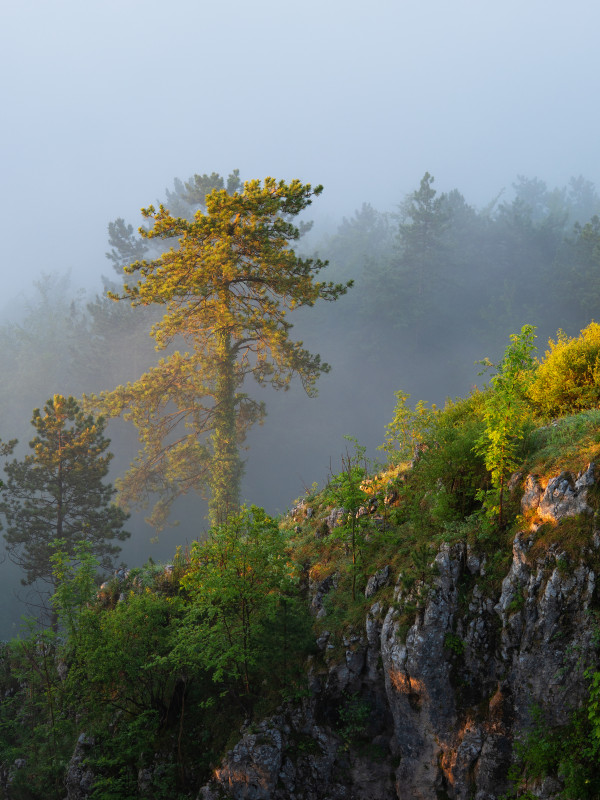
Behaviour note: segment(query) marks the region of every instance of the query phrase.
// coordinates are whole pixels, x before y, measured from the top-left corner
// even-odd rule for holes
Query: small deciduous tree
[[[358,444],[356,440],[351,437],[344,437],[354,444],[354,454],[347,449],[345,456],[342,456],[342,470],[337,475],[333,475],[325,493],[326,500],[342,508],[345,516],[341,526],[336,530],[337,534],[348,540],[352,559],[352,599],[356,600],[356,579],[361,556],[361,546],[363,542],[365,522],[365,515],[360,514],[360,510],[368,504],[369,497],[366,485],[368,474],[366,454],[366,448]]]
[[[497,372],[491,379],[491,387],[484,401],[485,430],[476,445],[476,449],[484,458],[486,467],[491,474],[492,489],[487,492],[481,492],[480,497],[489,516],[497,517],[501,528],[504,523],[504,494],[506,479],[518,466],[518,448],[524,436],[526,422],[530,416],[530,408],[527,396],[527,390],[531,380],[534,366],[535,326],[525,324],[519,334],[511,334],[511,344],[507,347],[503,359],[497,367]],[[486,368],[494,366],[486,359],[483,363]]]
[[[295,580],[295,569],[286,552],[285,541],[277,523],[260,508],[254,506],[230,517],[227,523],[212,529],[207,541],[194,543],[191,554],[191,568],[181,581],[192,597],[192,609],[182,630],[178,652],[183,662],[200,659],[202,666],[212,672],[215,680],[232,685],[247,695],[253,690],[252,679],[257,667],[265,659],[262,644],[264,628],[272,623],[282,602]]]
[[[435,404],[427,408],[427,401],[418,401],[414,410],[410,409],[408,402],[410,395],[400,390],[394,393],[396,400],[393,419],[386,427],[385,443],[381,447],[389,456],[392,463],[402,462],[414,458],[416,449],[427,437],[430,433],[436,417],[438,410]]]
[[[145,503],[153,493],[160,497],[151,521],[163,525],[174,497],[193,489],[208,489],[211,524],[219,524],[237,510],[243,465],[238,451],[250,425],[264,417],[264,406],[239,390],[247,377],[283,390],[297,374],[309,394],[314,392],[316,379],[330,367],[291,339],[287,311],[302,306],[312,306],[318,299],[335,300],[351,285],[315,281],[315,277],[327,262],[299,257],[289,245],[300,236],[300,229],[289,220],[304,210],[323,189],[295,180],[288,184],[269,178],[245,182],[241,191],[216,188],[208,194],[192,220],[173,216],[165,207],[143,209],[143,215],[153,223],[151,229],[139,229],[144,239],[173,241],[176,245],[153,260],[134,261],[124,271],[141,277],[136,284],[125,285],[123,294],[112,299],[128,299],[134,306],[163,305],[167,312],[152,331],[159,350],[183,339],[189,350],[174,352],[134,383],[92,399],[106,414],[129,417],[138,428],[144,448],[119,487],[124,503]]]
[[[130,535],[122,529],[128,514],[110,502],[116,490],[104,481],[112,455],[107,451],[111,441],[104,436],[105,421],[83,413],[74,398],[55,395],[46,404],[43,410],[35,409],[32,421],[37,436],[29,443],[33,452],[22,459],[7,463],[4,469],[7,477],[3,487],[0,508],[5,520],[4,536],[9,557],[24,570],[23,585],[31,585],[38,581],[50,587],[50,595],[56,590],[57,580],[53,566],[54,542],[58,539],[67,558],[75,558],[78,543],[85,543],[104,569],[111,569],[120,547],[113,542],[125,540]],[[11,442],[5,449],[5,453],[11,450],[16,442]]]

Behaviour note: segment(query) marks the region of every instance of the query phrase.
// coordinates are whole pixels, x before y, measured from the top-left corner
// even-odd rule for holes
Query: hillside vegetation
[[[512,543],[517,530],[530,530],[536,554],[559,546],[565,571],[581,560],[600,572],[600,555],[590,545],[596,526],[597,511],[546,523],[520,505],[528,474],[542,486],[558,473],[582,474],[600,453],[600,326],[592,323],[574,340],[560,334],[540,361],[534,359],[532,327],[512,337],[502,362],[492,366],[489,387],[439,408],[420,402],[412,409],[405,394],[398,391],[394,417],[386,429],[383,464],[370,463],[359,443],[349,439],[341,463],[324,488],[313,487],[278,521],[256,507],[246,508],[186,550],[178,549],[170,565],[147,564],[143,568],[119,572],[99,589],[94,580],[96,563],[83,547],[76,569],[56,542],[53,571],[58,588],[52,602],[61,624],[57,632],[32,628],[1,648],[0,779],[6,798],[64,798],[66,784],[77,782],[93,800],[194,797],[244,731],[276,710],[299,703],[311,693],[307,666],[341,659],[345,643],[362,628],[375,590],[382,608],[396,604],[401,628],[407,632],[425,605],[436,571],[434,557],[442,544],[466,543],[470,553],[487,564],[479,589],[492,597],[498,590],[512,558]],[[588,695],[560,731],[541,720],[514,745],[514,796],[525,793],[528,780],[561,771],[568,797],[597,797],[600,789],[596,768],[600,751],[600,666],[595,662],[586,664]],[[360,737],[360,708],[339,711],[337,732],[342,746]],[[457,636],[447,647],[459,654],[462,644]],[[600,498],[593,487],[588,498],[593,506]],[[295,742],[298,749],[311,747],[309,740]]]

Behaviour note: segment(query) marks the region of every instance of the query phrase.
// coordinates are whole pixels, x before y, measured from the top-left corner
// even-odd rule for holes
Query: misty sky
[[[202,0],[87,0],[7,0],[1,5],[0,46],[3,123],[0,129],[2,163],[3,302],[41,273],[70,269],[75,283],[99,286],[99,273],[111,273],[105,257],[107,223],[119,215],[137,224],[139,208],[162,197],[174,178],[239,167],[244,177],[298,178],[326,186],[318,212],[335,220],[368,201],[381,210],[394,207],[428,170],[441,190],[458,187],[475,206],[483,204],[520,174],[540,177],[553,186],[580,174],[600,184],[597,32],[600,19],[600,5],[592,0],[501,0],[410,0],[307,0],[295,4],[272,0],[209,2]]]

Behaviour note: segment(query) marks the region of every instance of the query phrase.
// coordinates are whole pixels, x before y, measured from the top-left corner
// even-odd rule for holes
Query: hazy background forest
[[[537,326],[541,348],[556,331],[557,319],[567,334],[575,334],[590,321],[600,300],[598,277],[600,262],[600,200],[593,184],[582,176],[571,179],[565,187],[550,187],[540,178],[517,177],[509,191],[481,208],[472,207],[458,189],[438,193],[434,178],[426,172],[417,187],[400,199],[393,210],[379,211],[366,202],[331,230],[319,224],[303,238],[299,249],[330,260],[324,278],[355,281],[352,291],[334,303],[323,303],[296,313],[294,333],[333,366],[332,373],[321,377],[318,398],[307,397],[298,381],[287,393],[247,386],[252,395],[267,402],[268,414],[265,424],[250,432],[243,495],[246,501],[262,505],[271,513],[283,513],[313,481],[326,482],[330,470],[337,471],[345,446],[344,435],[353,435],[376,457],[385,424],[390,420],[397,388],[410,393],[413,398],[443,404],[445,396],[464,395],[479,381],[477,359],[500,356],[510,335],[526,321]],[[42,275],[30,289],[20,294],[21,308],[15,307],[0,329],[3,373],[12,377],[0,387],[4,437],[19,437],[23,454],[31,437],[30,411],[55,393],[79,396],[134,380],[158,359],[148,332],[158,311],[131,307],[78,287],[72,274]],[[128,565],[170,558],[176,547],[202,535],[206,528],[206,502],[194,495],[178,502],[172,516],[177,525],[158,535],[137,512],[130,520],[131,539],[124,543],[122,558]],[[122,266],[147,246],[129,223],[119,218],[109,224],[104,285],[117,289],[123,281]],[[137,451],[135,430],[121,419],[108,425],[115,457],[111,475],[121,475]],[[196,208],[186,203],[184,184],[177,179],[163,200],[176,214],[191,216]],[[13,598],[4,600],[9,626],[4,635],[13,631],[20,611]],[[15,572],[3,586],[17,588],[19,575]],[[26,598],[32,590],[23,588],[17,593]]]
[[[27,450],[32,412],[55,393],[81,395],[135,379],[156,357],[148,331],[153,317],[104,298],[105,285],[121,283],[118,267],[129,258],[115,237],[140,224],[139,207],[160,201],[186,215],[180,187],[195,173],[227,172],[239,166],[241,178],[296,178],[326,187],[306,216],[315,222],[299,249],[331,261],[324,279],[356,281],[353,289],[335,303],[300,310],[293,318],[295,335],[333,367],[319,380],[319,397],[308,399],[298,384],[282,393],[247,387],[268,405],[265,425],[250,432],[243,495],[249,501],[281,513],[310,485],[338,469],[346,433],[356,437],[375,456],[398,389],[439,404],[447,395],[466,394],[477,379],[476,359],[498,357],[523,323],[537,324],[540,349],[559,327],[573,335],[598,314],[600,239],[597,145],[596,33],[600,8],[588,0],[564,5],[510,0],[501,4],[426,2],[305,2],[300,9],[270,0],[209,6],[188,0],[176,0],[168,10],[153,0],[90,2],[24,0],[3,10],[0,62],[5,77],[1,207],[3,292],[0,304],[0,439],[19,438],[19,455]],[[194,497],[179,502],[173,515],[181,524],[155,536],[140,514],[131,518],[121,558],[130,565],[171,558],[174,548],[203,533],[206,504]],[[17,600],[20,573],[6,559],[2,564],[0,637],[15,634],[23,607]],[[109,423],[114,458],[111,476],[121,475],[137,449],[134,433],[124,421]]]

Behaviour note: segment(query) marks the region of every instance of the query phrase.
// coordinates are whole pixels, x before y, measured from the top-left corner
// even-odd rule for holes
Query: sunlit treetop
[[[315,281],[315,275],[327,264],[319,259],[299,258],[290,245],[300,237],[300,229],[290,219],[303,211],[323,189],[295,180],[289,183],[268,178],[246,182],[241,191],[230,194],[224,189],[214,190],[205,197],[205,209],[197,210],[192,221],[174,216],[161,205],[158,210],[151,206],[142,210],[142,215],[153,223],[149,231],[141,227],[140,232],[145,239],[177,240],[177,245],[153,260],[135,261],[124,269],[127,274],[141,276],[136,284],[125,284],[123,298],[128,298],[133,305],[165,304],[168,312],[152,331],[158,346],[163,348],[179,335],[198,350],[211,351],[216,333],[229,335],[234,352],[252,350],[258,356],[254,376],[260,382],[268,376],[276,383],[282,382],[285,371],[297,372],[310,392],[318,373],[329,368],[300,348],[302,343],[288,341],[290,325],[286,319],[286,311],[302,306],[311,306],[319,299],[334,300],[351,285]],[[275,372],[265,371],[267,350],[278,367]]]
[[[238,451],[250,426],[264,417],[264,406],[240,391],[247,376],[277,389],[286,388],[295,374],[309,394],[314,394],[316,381],[330,366],[291,339],[287,312],[302,306],[311,306],[319,299],[334,301],[352,285],[318,281],[316,277],[328,262],[298,256],[292,246],[301,236],[301,226],[292,221],[323,191],[321,186],[268,179],[245,182],[229,181],[227,188],[219,184],[206,195],[192,219],[174,216],[164,206],[144,208],[141,214],[152,223],[139,231],[144,239],[174,243],[156,258],[135,261],[125,267],[125,274],[139,277],[136,283],[125,283],[122,295],[111,294],[114,300],[129,300],[132,306],[165,305],[165,316],[151,329],[159,350],[184,340],[188,352],[174,352],[134,383],[93,399],[93,404],[111,416],[123,414],[137,425],[144,448],[120,486],[120,496],[126,502],[142,503],[155,493],[161,497],[151,520],[160,527],[174,497],[191,489],[208,488],[211,522],[220,524],[239,508],[239,490],[243,467]],[[181,436],[174,434],[175,428],[184,429]]]

